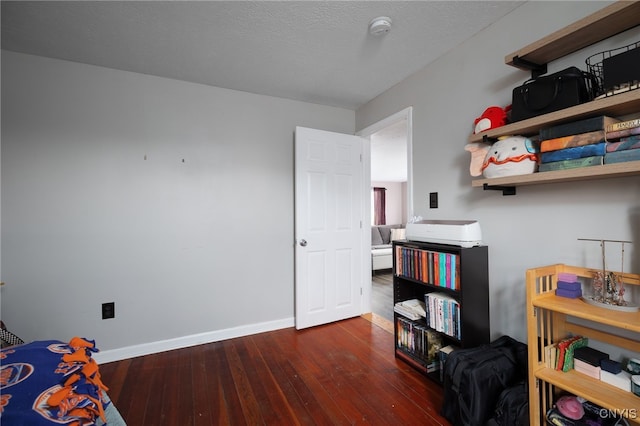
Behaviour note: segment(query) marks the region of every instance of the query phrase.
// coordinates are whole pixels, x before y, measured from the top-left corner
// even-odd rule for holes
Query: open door
[[[295,328],[300,329],[361,315],[361,298],[363,261],[362,236],[363,199],[362,188],[363,171],[362,154],[364,140],[360,137],[306,128],[297,126],[295,136],[295,313]]]

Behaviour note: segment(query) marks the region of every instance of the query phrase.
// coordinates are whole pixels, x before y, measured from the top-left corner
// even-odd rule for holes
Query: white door
[[[295,134],[295,236],[296,240],[295,259],[295,321],[297,330],[361,315],[362,261],[363,172],[362,157],[363,139],[356,136],[298,127]]]

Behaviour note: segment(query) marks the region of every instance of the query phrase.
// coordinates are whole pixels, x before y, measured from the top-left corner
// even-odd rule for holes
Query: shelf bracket
[[[516,195],[516,187],[514,186],[510,186],[490,185],[484,182],[483,186],[483,190],[498,190],[503,192],[503,196],[512,195]]]
[[[526,69],[531,71],[531,78],[534,79],[547,72],[547,64],[537,64],[522,58],[518,56],[513,56],[513,64],[522,69]]]

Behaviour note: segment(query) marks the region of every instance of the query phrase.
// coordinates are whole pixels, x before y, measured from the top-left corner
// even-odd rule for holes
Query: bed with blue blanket
[[[97,351],[94,341],[82,338],[75,337],[68,343],[54,340],[32,342],[6,347],[0,350],[0,422],[3,426],[22,425],[57,425],[80,426],[97,425],[122,426],[127,424],[107,396],[107,388],[101,381],[98,365],[90,355]]]

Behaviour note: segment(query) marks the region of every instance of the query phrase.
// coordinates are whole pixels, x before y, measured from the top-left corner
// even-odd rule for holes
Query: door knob
[[[301,239],[299,244],[301,245],[299,246],[306,247],[307,245],[307,241],[305,239]]]

